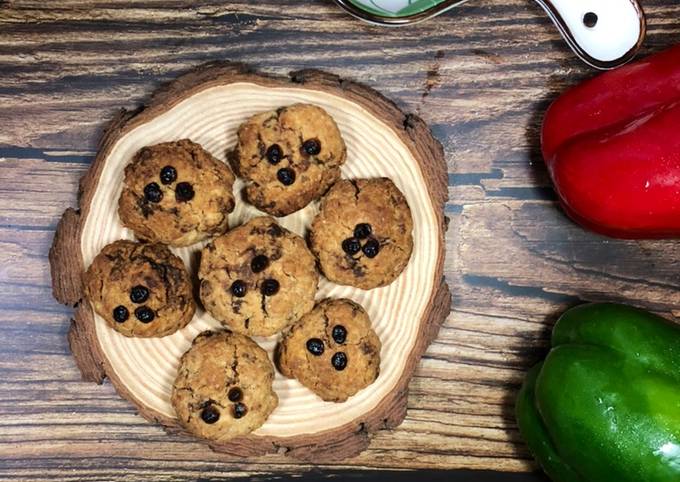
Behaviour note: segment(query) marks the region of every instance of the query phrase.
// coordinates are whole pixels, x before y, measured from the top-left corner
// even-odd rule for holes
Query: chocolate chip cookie
[[[340,178],[340,167],[346,160],[346,147],[336,124],[330,115],[320,107],[306,104],[297,104],[252,116],[238,129],[238,143],[230,158],[235,172],[246,180],[245,196],[249,202],[261,210],[275,216],[285,216],[298,210],[320,197],[335,182]]]
[[[257,217],[216,239],[203,248],[199,272],[201,300],[207,311],[215,318],[234,331],[253,336],[268,336],[276,333],[297,320],[313,308],[318,279],[314,258],[301,237],[283,228],[272,217]]]
[[[225,441],[251,432],[263,424],[278,404],[278,398],[272,387],[274,370],[266,352],[250,339],[242,335],[225,330],[218,332],[203,332],[195,338],[190,349],[182,356],[172,392],[171,401],[180,422],[188,431],[200,437],[215,441]]]
[[[277,364],[280,370],[286,377],[298,379],[301,383],[326,401],[342,402],[375,381],[379,374],[381,342],[371,326],[371,322],[368,315],[360,305],[348,299],[324,299],[312,311],[300,319],[283,337],[277,348]]]
[[[388,285],[396,279],[407,265],[413,249],[413,224],[410,209],[404,196],[391,180],[386,178],[343,180],[335,184],[321,201],[320,211],[311,226],[309,235],[310,247],[318,259],[322,272],[331,282],[367,289]]]
[[[220,161],[194,142],[185,139],[174,142],[168,142],[142,148],[125,168],[124,186],[119,201],[119,216],[123,224],[134,231],[138,239],[178,246],[188,246],[204,239],[222,234],[228,230],[227,215],[233,211],[235,203],[232,189],[235,178],[228,165]]]
[[[128,337],[161,337],[171,334],[187,325],[193,317],[196,308],[190,278],[182,260],[161,244],[145,244],[124,240],[119,240],[104,247],[94,259],[84,276],[85,292],[95,311],[115,330]]]

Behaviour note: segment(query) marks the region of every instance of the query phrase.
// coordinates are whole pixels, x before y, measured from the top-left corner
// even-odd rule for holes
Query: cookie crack
[[[170,305],[170,301],[172,298],[170,290],[171,282],[168,271],[180,271],[175,268],[166,264],[162,264],[157,262],[148,256],[143,254],[133,256],[130,260],[135,260],[140,259],[150,265],[153,270],[157,272],[162,279],[163,283],[163,288],[165,292],[165,297],[166,303],[162,305],[155,311],[157,312],[166,308]]]
[[[330,339],[328,336],[328,332],[330,324],[330,321],[326,312],[325,307],[322,311],[322,316],[324,320],[324,340],[326,344],[330,347]]]
[[[231,308],[233,313],[240,314],[242,306],[243,306],[243,301],[240,299],[236,299],[232,296],[231,304]],[[248,327],[247,320],[246,321],[246,328]]]
[[[266,305],[266,298],[265,294],[261,292],[260,294],[261,296],[261,307],[263,311],[266,316],[269,316]]]
[[[238,351],[236,345],[231,346],[229,345],[228,336],[224,338],[224,342],[226,350],[229,351],[233,348],[233,357],[231,365],[225,361],[224,366],[224,396],[226,397],[228,393],[230,386],[238,384],[239,379],[238,368]],[[220,407],[224,408],[220,403]]]
[[[264,158],[266,154],[267,147],[263,140],[260,132],[258,130],[257,136],[258,146],[258,150],[260,157],[261,158],[257,160],[257,164],[258,163],[265,159]]]
[[[349,271],[350,269],[356,277],[361,277],[365,275],[365,265],[360,260],[365,256],[361,253],[356,259],[353,255],[346,254],[345,257],[347,261]],[[343,269],[348,269],[343,267]]]
[[[392,246],[402,253],[406,253],[406,250],[401,246],[393,240],[391,238],[387,238],[385,244],[381,243],[381,246],[386,246],[388,245]]]
[[[190,392],[191,398],[192,401],[189,404],[188,418],[186,419],[186,423],[189,424],[190,423],[192,418],[193,418],[193,411],[195,410],[196,404],[194,400],[195,396],[195,393],[193,389],[189,386],[183,386],[176,389],[179,391],[186,391]]]
[[[199,170],[203,168],[202,163],[197,157],[195,149],[192,148],[188,150],[194,164]]]
[[[354,194],[355,200],[358,204],[359,199],[359,195],[361,191],[361,189],[358,185],[357,181],[354,179],[349,179],[350,184],[354,187],[355,192]]]
[[[147,219],[154,213],[154,209],[145,198],[145,197],[134,194],[136,199],[136,203],[142,214],[145,219]]]
[[[231,366],[232,374],[234,382],[234,384],[239,384],[240,378],[238,370],[238,348],[235,344],[233,347],[234,351],[233,356],[233,360]]]
[[[281,271],[285,277],[289,278],[290,279],[295,282],[296,280],[296,278],[294,276],[284,269],[284,268],[282,265]]]
[[[315,156],[303,157],[302,162],[297,164],[292,163],[294,159],[292,155],[289,159],[289,167],[296,167],[302,171],[306,171],[309,169],[309,165],[312,164],[318,165],[319,164]],[[304,142],[304,139],[301,133],[292,127],[282,126],[279,121],[279,124],[281,131],[286,131],[291,132],[296,135],[299,141],[300,149],[301,149]],[[309,161],[311,157],[312,162]]]

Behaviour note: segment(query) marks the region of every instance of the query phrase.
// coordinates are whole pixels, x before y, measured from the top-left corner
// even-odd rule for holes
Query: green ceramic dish
[[[335,0],[342,6],[351,13],[371,23],[393,25],[412,23],[430,18],[465,2],[467,0]]]
[[[444,2],[445,4],[445,0],[396,0],[392,1],[368,0],[350,0],[354,5],[376,15],[395,17],[399,17],[408,16],[421,13]]]

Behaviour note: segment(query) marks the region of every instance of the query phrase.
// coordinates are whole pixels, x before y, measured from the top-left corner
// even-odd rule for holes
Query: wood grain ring
[[[182,100],[211,87],[238,82],[246,82],[268,87],[294,86],[329,93],[346,99],[362,107],[389,126],[402,140],[418,163],[435,210],[439,240],[433,289],[424,314],[420,321],[419,331],[406,365],[393,389],[371,410],[355,420],[331,430],[288,437],[250,436],[222,445],[210,445],[214,450],[235,456],[253,456],[276,452],[285,453],[301,460],[319,462],[345,459],[358,454],[368,446],[370,434],[380,429],[397,427],[406,415],[408,384],[420,358],[437,333],[450,311],[451,297],[443,275],[445,237],[448,221],[444,215],[444,205],[448,197],[446,164],[442,147],[434,138],[426,124],[415,115],[405,114],[392,102],[371,88],[330,74],[314,70],[295,71],[287,78],[252,72],[245,65],[230,63],[211,63],[203,65],[173,81],[156,92],[147,106],[133,112],[121,111],[112,121],[103,135],[96,158],[80,184],[79,210],[67,209],[58,225],[49,257],[51,269],[54,296],[59,302],[76,307],[68,337],[75,360],[85,380],[100,383],[108,377],[120,395],[133,403],[144,417],[162,425],[170,432],[181,431],[176,421],[144,405],[121,383],[101,349],[95,330],[93,313],[88,303],[81,303],[83,295],[81,276],[85,268],[79,244],[82,232],[105,161],[113,146],[127,133],[170,109]]]

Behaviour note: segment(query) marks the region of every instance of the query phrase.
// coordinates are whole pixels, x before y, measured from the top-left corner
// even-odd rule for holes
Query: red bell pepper
[[[545,115],[542,132],[542,147],[543,155],[563,208],[574,220],[588,228],[608,236],[633,239],[680,237],[680,45],[640,61],[600,75],[567,91],[552,104]]]

